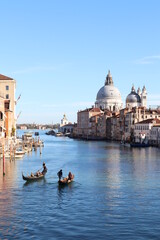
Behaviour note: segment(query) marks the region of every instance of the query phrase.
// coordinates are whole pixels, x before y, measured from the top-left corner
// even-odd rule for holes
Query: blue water
[[[73,140],[68,138],[48,136],[41,132],[41,137],[45,142],[41,156],[39,150],[35,151],[25,156],[23,160],[16,160],[11,162],[7,159],[5,163],[6,173],[4,178],[2,174],[2,160],[0,160],[0,239],[80,239],[84,240],[97,239],[160,239],[160,155],[160,149],[153,148],[141,149],[132,149],[128,146],[123,146],[118,143],[110,142],[94,142]],[[45,179],[38,182],[27,184],[22,180],[22,170],[25,174],[39,170],[41,167],[44,160],[48,169]],[[71,171],[75,174],[75,181],[68,186],[59,189],[57,182],[57,172],[62,168],[65,176]]]

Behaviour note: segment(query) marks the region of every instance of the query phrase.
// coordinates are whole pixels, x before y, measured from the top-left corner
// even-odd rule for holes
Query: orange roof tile
[[[0,80],[13,80],[13,78],[8,77],[1,74],[0,75]]]
[[[155,122],[159,124],[160,122],[160,120],[156,118],[152,118],[152,119],[143,120],[143,121],[136,123],[136,125],[139,124],[147,124]]]

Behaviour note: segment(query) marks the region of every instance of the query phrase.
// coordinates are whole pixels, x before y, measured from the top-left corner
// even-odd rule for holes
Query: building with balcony
[[[2,100],[3,98],[4,104],[4,111],[5,115],[4,125],[5,137],[10,137],[15,133],[16,125],[15,108],[15,99],[16,81],[12,78],[8,77],[1,74],[0,75],[0,96]]]

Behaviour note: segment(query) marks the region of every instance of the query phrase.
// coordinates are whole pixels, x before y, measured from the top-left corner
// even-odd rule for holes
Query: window
[[[7,84],[6,89],[7,90],[9,90],[9,86]]]
[[[9,94],[6,94],[6,99],[9,99]]]
[[[5,109],[9,110],[9,106],[10,108],[9,104],[10,105],[8,101],[6,104],[5,102]]]

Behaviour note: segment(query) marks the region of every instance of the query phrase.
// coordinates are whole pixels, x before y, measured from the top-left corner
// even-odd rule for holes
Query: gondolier
[[[47,172],[47,168],[45,164],[45,162],[43,162],[43,171],[41,172],[44,176]]]
[[[57,173],[59,180],[60,181],[63,175],[62,169]]]

